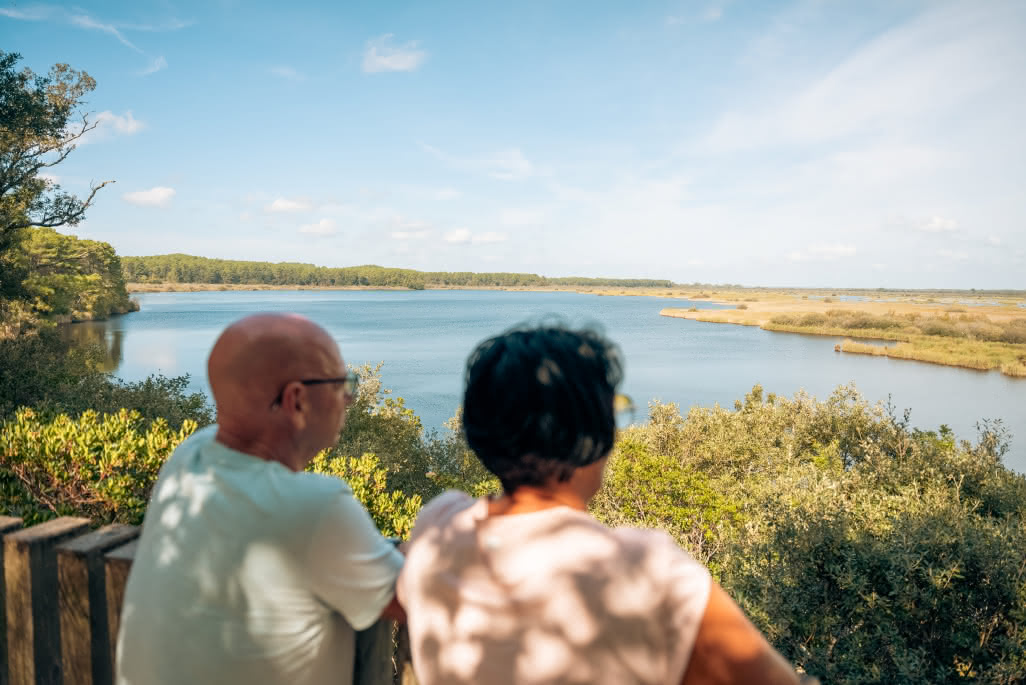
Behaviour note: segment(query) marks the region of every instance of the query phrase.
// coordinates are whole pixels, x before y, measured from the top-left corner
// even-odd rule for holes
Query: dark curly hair
[[[498,477],[506,494],[523,485],[540,485],[554,478],[565,482],[576,468],[596,462],[610,452],[615,437],[614,396],[623,376],[619,348],[592,329],[573,330],[558,324],[535,327],[517,327],[481,343],[468,358],[463,403],[463,424],[468,444],[488,470]]]

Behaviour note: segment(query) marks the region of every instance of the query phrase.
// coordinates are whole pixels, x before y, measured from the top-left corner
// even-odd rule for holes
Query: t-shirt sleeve
[[[370,516],[350,492],[345,491],[330,499],[313,531],[308,554],[312,591],[324,602],[342,614],[354,629],[361,630],[373,624],[394,595],[396,578],[403,564],[403,557],[390,542],[381,536]]]
[[[665,534],[659,534],[664,556],[663,570],[665,574],[667,630],[669,652],[667,682],[680,683],[690,658],[708,601],[712,581],[708,570],[678,546],[672,538]]]
[[[419,537],[423,536],[426,532],[448,521],[454,514],[473,504],[475,500],[466,493],[455,490],[448,490],[434,498],[421,509],[411,533],[409,541],[403,544],[408,554],[411,552]],[[407,565],[407,573],[400,574],[396,589],[400,603],[406,609],[410,597],[409,586],[411,575],[416,573],[416,567]]]

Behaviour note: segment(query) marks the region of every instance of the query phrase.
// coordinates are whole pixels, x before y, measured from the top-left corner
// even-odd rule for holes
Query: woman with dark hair
[[[797,675],[703,568],[662,531],[606,527],[588,515],[586,506],[601,486],[603,469],[615,437],[614,401],[623,373],[618,349],[594,331],[548,326],[516,329],[481,343],[468,360],[462,418],[469,446],[502,484],[501,496],[474,500],[462,492],[448,491],[425,505],[414,529],[397,591],[408,616],[414,669],[421,684],[650,683],[797,683]]]

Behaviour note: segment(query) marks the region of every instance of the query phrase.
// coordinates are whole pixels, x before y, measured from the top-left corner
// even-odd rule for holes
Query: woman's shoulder
[[[447,490],[430,500],[419,512],[414,529],[416,534],[417,529],[439,525],[447,521],[457,513],[474,505],[478,501],[464,492],[456,490]]]

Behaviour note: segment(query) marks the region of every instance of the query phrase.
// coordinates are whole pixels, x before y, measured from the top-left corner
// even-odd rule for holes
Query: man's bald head
[[[274,399],[288,383],[310,378],[332,378],[346,376],[346,370],[337,346],[331,336],[322,328],[305,317],[295,314],[259,314],[244,318],[230,325],[216,341],[208,360],[208,375],[217,408],[218,422],[222,429],[245,440],[259,437],[275,424],[268,422]]]

